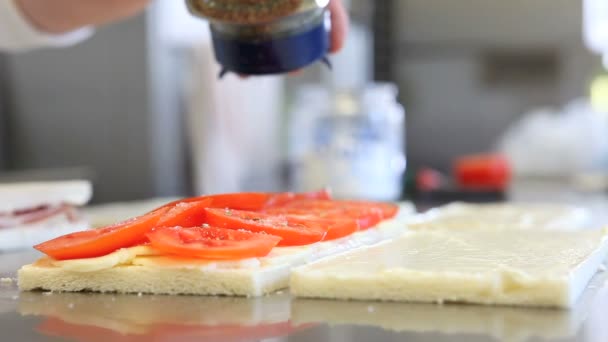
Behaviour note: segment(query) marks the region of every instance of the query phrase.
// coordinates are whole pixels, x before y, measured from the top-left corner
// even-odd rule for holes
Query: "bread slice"
[[[328,258],[295,269],[292,273],[290,285],[291,293],[299,297],[338,299],[425,302],[463,302],[480,304],[552,307],[571,307],[575,302],[608,254],[608,240],[605,231],[584,231],[574,232],[510,229],[498,230],[431,230],[411,231],[396,239]]]
[[[409,224],[411,229],[500,229],[511,228],[524,229],[577,230],[593,225],[593,216],[589,209],[570,205],[538,203],[512,203],[476,204],[456,202],[429,211],[420,215]]]
[[[366,231],[361,231],[344,238],[300,247],[276,247],[267,257],[238,261],[216,262],[196,260],[176,259],[128,249],[121,250],[104,257],[60,262],[45,258],[41,259],[33,264],[24,266],[18,272],[19,289],[23,291],[40,290],[67,292],[86,291],[100,292],[207,295],[260,296],[287,287],[291,268],[331,255],[379,242],[402,234],[406,226],[402,220],[393,220],[380,223],[377,227]]]

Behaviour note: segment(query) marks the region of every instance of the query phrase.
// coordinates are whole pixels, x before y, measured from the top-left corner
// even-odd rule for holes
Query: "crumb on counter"
[[[0,283],[5,284],[12,284],[15,280],[13,278],[3,277],[4,278],[0,278]]]

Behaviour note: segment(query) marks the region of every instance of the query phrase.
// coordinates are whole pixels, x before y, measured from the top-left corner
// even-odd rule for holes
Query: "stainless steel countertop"
[[[15,282],[0,281],[0,341],[260,341],[405,341],[424,342],[428,341],[483,342],[488,341],[608,342],[608,272],[598,272],[574,309],[566,310],[538,309],[465,305],[447,305],[364,302],[350,302],[292,299],[287,292],[256,299],[222,297],[148,296],[104,294],[18,293]],[[556,192],[526,186],[510,198],[517,200],[549,200],[570,203],[584,204],[600,215],[608,206],[606,195]],[[15,271],[22,265],[36,259],[38,255],[32,252],[0,255],[0,277],[15,277]]]
[[[3,283],[0,287],[0,341],[249,341],[269,339],[273,341],[467,341],[564,341],[608,342],[608,326],[605,321],[608,316],[608,271],[597,275],[575,308],[570,310],[536,309],[466,305],[444,305],[313,300],[291,299],[287,292],[257,299],[221,297],[158,296],[117,295],[113,294],[18,293],[16,285]]]

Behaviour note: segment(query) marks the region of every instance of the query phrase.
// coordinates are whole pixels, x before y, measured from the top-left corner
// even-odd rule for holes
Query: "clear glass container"
[[[405,110],[396,100],[397,91],[395,86],[390,84],[372,84],[359,92],[335,92],[332,109],[316,120],[313,133],[314,145],[304,162],[305,175],[303,179],[303,188],[310,189],[326,186],[330,187],[337,198],[367,199],[390,201],[397,200],[401,197],[403,175],[406,168],[406,159],[404,142],[405,122]]]

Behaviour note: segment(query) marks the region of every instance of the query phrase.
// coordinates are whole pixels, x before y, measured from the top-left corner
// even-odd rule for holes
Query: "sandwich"
[[[318,259],[382,241],[400,235],[406,228],[404,220],[410,208],[388,203],[333,200],[326,191],[311,193],[242,193],[204,196],[181,200],[166,204],[142,216],[106,227],[67,235],[40,244],[34,247],[47,255],[34,263],[23,267],[17,272],[21,291],[38,290],[70,292],[81,291],[128,293],[259,296],[287,287],[291,269]]]
[[[92,195],[92,185],[86,181],[63,181],[61,182],[41,182],[0,184],[0,251],[4,251],[25,248],[62,235],[85,229],[88,224],[80,213],[78,207],[85,205],[90,199]]]

